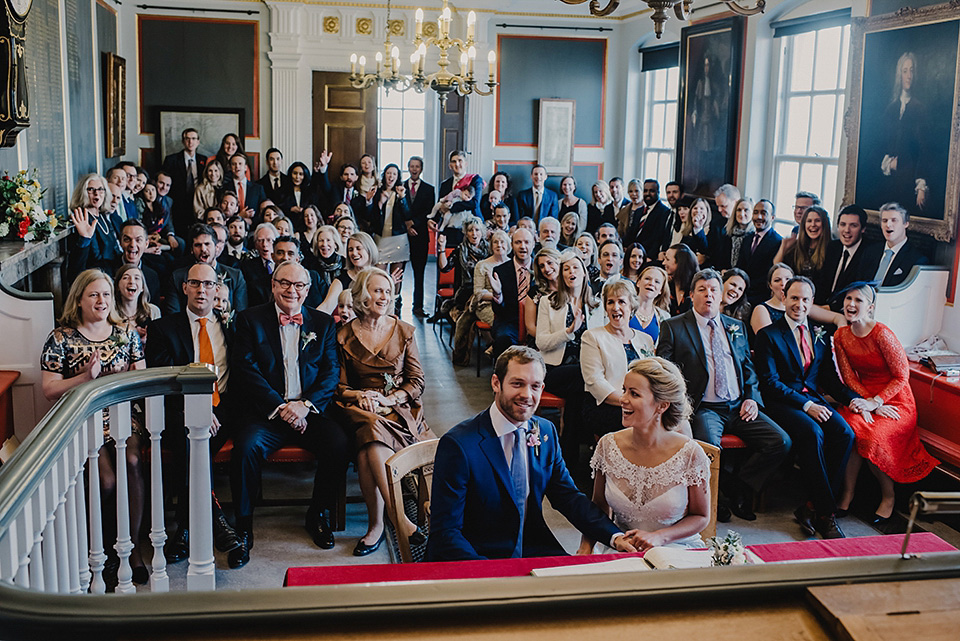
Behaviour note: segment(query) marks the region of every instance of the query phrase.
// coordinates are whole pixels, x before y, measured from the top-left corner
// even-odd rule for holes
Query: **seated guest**
[[[536,223],[545,218],[558,218],[559,212],[559,205],[557,193],[546,187],[547,171],[542,165],[536,164],[531,171],[531,178],[532,186],[519,192],[517,196],[517,217],[529,217]]]
[[[692,280],[699,268],[696,255],[687,245],[680,243],[669,248],[665,253],[663,267],[668,277],[668,284],[671,297],[671,304],[670,309],[671,315],[676,315],[691,309],[690,297]]]
[[[191,228],[187,239],[187,243],[192,263],[205,263],[211,265],[218,274],[218,279],[230,289],[230,303],[232,310],[241,311],[247,308],[247,285],[239,269],[227,266],[217,260],[218,239],[216,230],[207,225],[197,224]],[[166,315],[179,312],[185,302],[182,285],[185,281],[189,267],[180,267],[172,273],[165,286],[162,309]]]
[[[752,309],[746,297],[746,291],[749,287],[749,276],[742,270],[738,268],[733,268],[723,271],[723,289],[721,299],[721,313],[749,325]]]
[[[496,231],[501,231],[509,235],[511,212],[507,205],[503,203],[498,203],[493,208],[491,216],[486,222],[487,240],[489,241],[492,234]]]
[[[449,315],[456,325],[457,329],[454,336],[453,359],[454,364],[463,364],[469,361],[470,340],[472,327],[475,318],[469,308],[469,303],[474,291],[473,275],[477,264],[489,256],[489,246],[485,238],[485,230],[482,220],[471,215],[464,225],[465,237],[449,257],[446,253],[446,236],[437,235],[437,254],[438,266],[441,271],[455,270],[455,292],[453,297],[442,304],[439,311],[439,315]],[[461,323],[461,316],[465,317]]]
[[[253,234],[253,245],[256,253],[256,257],[249,257],[241,262],[240,269],[247,286],[249,306],[254,306],[264,304],[273,298],[271,277],[277,264],[273,259],[274,243],[279,234],[271,222],[264,222],[257,226]]]
[[[234,216],[239,215],[239,201],[236,192],[229,189],[224,189],[221,194],[219,204],[217,207],[221,212],[227,221]],[[241,216],[246,221],[248,228],[252,225],[252,221],[245,217]],[[205,216],[207,210],[204,213]]]
[[[781,319],[785,313],[784,296],[784,288],[787,282],[794,277],[794,272],[789,266],[783,263],[776,263],[768,270],[767,279],[767,286],[771,293],[771,298],[757,305],[752,309],[750,324],[752,333],[756,335],[762,329]]]
[[[364,268],[377,266],[379,259],[379,252],[373,238],[365,232],[357,232],[351,236],[347,243],[345,264],[346,268],[340,272],[339,279],[343,291],[349,289],[353,281]]]
[[[602,180],[594,183],[591,188],[592,201],[587,207],[587,220],[586,231],[592,234],[596,232],[601,224],[607,223],[616,226],[616,215],[618,208],[614,203],[608,184]]]
[[[304,163],[297,161],[290,165],[287,173],[289,180],[286,186],[281,189],[281,193],[273,199],[292,220],[297,221],[295,227],[299,227],[303,217],[303,209],[309,206],[316,206],[317,203],[313,192],[309,189],[310,181],[310,171]]]
[[[538,231],[537,226],[534,222],[533,219],[528,216],[518,219],[515,229],[525,229],[531,233],[536,240],[538,235]]]
[[[538,226],[538,242],[535,251],[540,251],[540,249],[548,248],[561,251],[567,248],[559,243],[561,229],[559,221],[554,218],[542,218]]]
[[[577,250],[566,250],[561,254],[559,262],[560,270],[557,290],[542,297],[537,308],[536,331],[536,346],[541,351],[547,370],[544,389],[565,400],[565,427],[562,447],[565,461],[571,469],[576,467],[582,430],[581,423],[584,395],[584,381],[580,367],[580,353],[581,341],[584,331],[604,325],[603,309],[586,280],[586,269]]]
[[[590,464],[595,473],[593,500],[621,528],[635,530],[634,543],[641,550],[667,545],[694,548],[705,546],[699,534],[709,523],[712,508],[710,498],[710,462],[703,450],[694,440],[673,430],[691,414],[683,377],[675,364],[655,357],[633,361],[624,379],[624,391],[621,402],[623,429],[602,436]],[[578,554],[593,553],[596,538],[583,535]]]
[[[635,551],[629,540],[588,498],[577,490],[561,457],[556,430],[551,423],[534,415],[543,389],[545,366],[539,353],[529,347],[512,346],[498,358],[491,382],[495,400],[489,409],[451,429],[440,440],[435,459],[431,500],[431,530],[427,551],[428,559],[437,561],[560,555],[566,554],[545,523],[541,507],[544,497],[579,530],[591,539],[603,542],[620,551]]]
[[[84,383],[115,373],[145,368],[143,349],[138,332],[126,328],[117,315],[113,299],[113,283],[110,277],[98,269],[89,269],[80,273],[73,282],[64,303],[64,311],[59,324],[48,336],[40,355],[41,383],[44,396],[50,401],[56,401],[68,391]],[[128,561],[133,571],[133,581],[138,584],[146,584],[150,578],[142,558],[139,533],[143,511],[145,491],[140,462],[141,449],[150,441],[143,424],[142,413],[137,413],[133,422],[133,431],[126,444],[126,461],[128,479],[130,534],[133,545]],[[106,416],[103,424],[104,440],[98,461],[100,488],[104,506],[108,506],[116,486],[116,444],[110,433]],[[111,587],[116,585],[116,569],[120,564],[112,552],[111,531],[105,537],[108,556],[106,573],[113,575],[105,578]]]
[[[481,199],[481,215],[485,221],[490,221],[498,203],[503,203],[507,208],[508,212],[508,225],[514,223],[517,217],[517,209],[516,200],[512,192],[511,181],[509,175],[502,171],[498,171],[491,177],[486,197]],[[496,198],[492,195],[496,193]]]
[[[718,246],[721,236],[724,232],[730,218],[735,216],[735,208],[736,204],[742,197],[740,190],[734,185],[730,184],[723,184],[714,193],[714,197],[717,208],[717,215],[712,223],[708,225],[708,236],[712,245]]]
[[[202,178],[193,193],[192,209],[198,220],[208,208],[220,205],[219,192],[222,186],[224,175],[224,169],[219,162],[214,159],[208,162],[203,171]]]
[[[161,313],[159,308],[151,303],[149,292],[146,287],[144,275],[140,268],[132,264],[124,264],[117,271],[115,275],[115,284],[114,297],[117,313],[124,329],[137,331],[143,343],[146,343],[146,331],[148,323],[160,317]]]
[[[742,198],[735,203],[733,215],[727,221],[724,234],[721,238],[719,247],[715,253],[714,262],[716,267],[726,269],[737,266],[741,252],[745,247],[743,243],[748,234],[754,230],[752,219],[754,204],[750,198]]]
[[[638,243],[633,243],[625,248],[623,264],[621,274],[622,277],[632,282],[636,285],[638,281],[639,275],[643,268],[646,261],[646,255],[643,246]]]
[[[747,296],[750,304],[755,307],[771,296],[768,285],[768,273],[781,244],[782,238],[773,228],[775,207],[771,201],[762,198],[753,208],[753,221],[754,231],[748,233],[744,238],[736,266],[746,272],[752,284]]]
[[[526,229],[518,229],[512,235],[511,244],[513,252],[513,259],[494,268],[491,279],[492,290],[494,294],[493,307],[494,314],[493,337],[493,355],[495,359],[510,346],[519,343],[519,323],[521,319],[520,311],[531,287],[531,253],[534,243],[534,236]]]
[[[558,217],[562,221],[568,213],[573,213],[576,217],[576,227],[574,232],[564,232],[570,237],[570,242],[562,243],[568,246],[572,246],[572,240],[578,232],[582,231],[586,228],[587,218],[587,205],[586,201],[576,195],[576,180],[571,174],[562,179],[560,185],[561,197],[559,201],[559,206]]]
[[[579,219],[576,212],[568,211],[562,215],[560,223],[560,233],[557,244],[565,247],[573,247],[579,232],[578,228]]]
[[[290,219],[284,216],[279,216],[272,221],[272,223],[276,229],[279,235],[292,236],[294,233],[294,228]]]
[[[897,203],[886,203],[880,207],[881,228],[885,241],[882,252],[872,263],[863,265],[868,273],[872,271],[873,280],[879,283],[883,287],[890,287],[898,285],[905,281],[914,265],[925,265],[928,261],[927,257],[917,250],[907,237],[907,229],[909,225],[909,213]]]
[[[811,206],[803,215],[796,241],[785,251],[782,243],[780,252],[774,257],[774,262],[783,262],[791,266],[795,273],[818,281],[825,262],[827,248],[831,240],[831,228],[828,213],[820,206]]]
[[[339,318],[337,325],[338,328],[342,327],[354,319],[356,316],[353,305],[352,291],[348,289],[341,292],[337,300],[336,316]]]
[[[138,217],[147,229],[151,244],[156,245],[167,245],[169,250],[177,244],[175,240],[171,243],[168,239],[175,237],[172,219],[172,213],[164,207],[158,198],[156,182],[150,181],[143,188],[135,199]]]
[[[344,289],[339,277],[346,268],[340,236],[335,228],[327,224],[319,228],[314,238],[313,256],[316,269],[323,287],[327,290],[327,296],[318,309],[332,315],[339,296]]]
[[[598,251],[598,263],[599,273],[594,281],[591,282],[591,286],[595,292],[602,291],[604,284],[612,280],[619,280],[623,259],[623,250],[619,241],[614,239],[601,242]]]
[[[267,198],[276,202],[282,202],[284,199],[283,194],[287,191],[291,181],[289,173],[285,174],[281,171],[281,165],[283,158],[282,152],[278,149],[274,148],[269,148],[265,156],[267,167],[267,172],[257,181],[263,188]],[[305,175],[309,178],[309,169]],[[309,185],[309,179],[304,186]]]
[[[302,224],[299,229],[295,229],[293,235],[299,240],[304,257],[303,262],[308,269],[317,269],[317,260],[313,249],[318,231],[322,223],[322,217],[318,209],[315,205],[307,205],[302,212]]]
[[[286,262],[302,263],[303,256],[299,240],[292,236],[286,235],[277,237],[274,242],[273,262],[277,265]],[[316,310],[328,296],[329,288],[324,280],[322,280],[317,272],[307,269],[311,282],[310,289],[303,304]]]
[[[119,234],[121,251],[120,261],[114,265],[118,269],[124,266],[137,267],[140,271],[145,289],[151,298],[160,300],[160,277],[156,270],[144,263],[144,257],[149,249],[146,230],[142,222],[137,219],[130,219],[122,223]]]
[[[335,506],[337,488],[343,481],[348,462],[347,434],[324,414],[340,379],[334,322],[330,316],[303,306],[310,284],[309,277],[302,265],[287,262],[277,266],[272,276],[274,302],[252,308],[237,315],[235,340],[230,368],[233,384],[245,394],[245,412],[237,419],[231,463],[231,487],[236,513],[236,529],[241,541],[241,557],[247,556],[253,545],[253,502],[259,493],[262,463],[273,451],[292,443],[311,452],[318,460],[311,503],[305,518],[305,526],[314,543],[322,549],[333,549],[335,541],[326,513]]]
[[[282,217],[282,211],[274,205],[271,204],[264,207],[261,211],[261,218],[263,223],[268,223],[272,224],[277,219]]]
[[[541,300],[557,291],[560,278],[560,263],[561,253],[554,249],[544,248],[536,253],[533,262],[533,273],[534,277],[533,286],[529,292],[522,311],[526,335],[531,340],[536,338],[538,311]]]
[[[752,452],[741,467],[728,496],[732,513],[746,520],[757,519],[752,509],[753,493],[761,491],[790,449],[790,437],[761,411],[761,399],[744,323],[720,314],[722,285],[720,274],[711,268],[697,272],[693,279],[691,297],[693,309],[663,322],[656,354],[677,364],[683,372],[694,412],[691,422],[694,438],[720,447],[722,435],[729,433],[740,437]]]
[[[665,227],[670,215],[670,208],[660,200],[660,184],[656,179],[648,178],[643,181],[643,201],[652,214],[655,214],[657,219],[661,219],[665,223]]]
[[[630,320],[637,311],[638,301],[635,288],[631,282],[624,280],[614,280],[605,285],[602,292],[602,300],[607,322],[603,327],[591,329],[584,333],[581,342],[580,367],[586,391],[592,397],[586,401],[584,411],[584,424],[591,426],[592,434],[601,435],[621,428],[621,402],[624,378],[629,364],[638,359],[654,356],[654,340],[648,334],[630,327]]]
[[[865,281],[874,277],[874,272],[866,273],[866,266],[876,264],[882,252],[881,245],[862,240],[867,220],[867,213],[860,207],[854,204],[844,207],[839,213],[837,219],[838,238],[828,244],[820,280],[817,286],[817,297],[815,302],[819,305],[825,305],[828,301],[834,302],[832,309],[838,312],[842,310],[842,301],[839,296],[832,301],[833,294],[844,289],[851,283],[857,281]]]
[[[230,161],[233,156],[238,153],[243,153],[242,141],[238,135],[233,133],[227,133],[222,137],[220,146],[215,156],[209,157],[207,163],[212,162],[215,158],[224,168],[226,172],[230,169]]]
[[[822,389],[841,405],[848,405],[859,396],[840,382],[833,362],[829,340],[821,330],[814,333],[807,317],[815,294],[815,287],[808,277],[796,276],[784,286],[786,315],[757,334],[755,346],[757,371],[767,414],[790,435],[807,497],[806,502],[794,512],[803,532],[811,536],[818,532],[824,539],[844,537],[835,519],[837,509],[836,500],[841,489],[844,471],[854,443],[854,433],[841,415],[833,409],[818,389]]]
[[[473,282],[474,292],[471,305],[478,320],[492,326],[494,319],[493,305],[494,295],[491,281],[494,268],[510,260],[510,236],[503,231],[497,230],[492,235],[489,241],[491,252],[491,256],[480,261],[475,265]]]
[[[228,438],[233,425],[232,411],[235,407],[228,385],[230,378],[230,352],[233,345],[233,324],[226,321],[226,316],[215,310],[216,296],[221,288],[216,273],[210,265],[199,263],[189,268],[183,287],[186,298],[184,310],[150,323],[151,339],[146,346],[146,362],[150,367],[183,366],[192,363],[207,363],[218,374],[213,401],[213,421],[209,446],[211,456],[217,453]],[[178,498],[175,516],[178,527],[173,537],[167,541],[164,552],[169,563],[185,559],[189,553],[189,537],[188,446],[183,414],[183,399],[177,396],[167,396],[166,401],[166,429],[162,439],[174,452],[172,477],[175,494]],[[237,535],[229,525],[218,503],[214,500],[214,541],[218,550],[229,553],[228,564],[232,569],[246,563]]]
[[[711,228],[712,214],[710,206],[704,198],[697,198],[692,204],[688,218],[681,231],[682,236],[681,243],[687,245],[695,255],[699,266],[709,266],[711,259],[710,252],[714,250],[710,246],[707,236],[707,229]]]
[[[688,224],[690,213],[690,209],[693,204],[695,199],[690,196],[682,196],[677,202],[675,214],[667,226],[667,230],[664,236],[664,249],[660,252],[659,259],[662,263],[666,250],[671,246],[681,243],[684,236],[684,230]]]
[[[238,215],[234,215],[226,221],[226,225],[228,233],[228,237],[226,245],[226,255],[222,255],[222,260],[230,266],[236,267],[249,253],[247,245],[248,239],[248,234],[247,221]]]
[[[637,307],[634,314],[629,321],[631,327],[650,336],[655,345],[659,338],[661,323],[670,317],[670,302],[669,279],[664,269],[654,265],[646,266],[641,272],[636,284]]]
[[[109,214],[107,183],[99,174],[92,173],[86,175],[79,180],[70,199],[70,218],[77,232],[71,239],[67,257],[67,281],[71,282],[76,276],[87,269],[95,268],[111,272],[120,259],[121,251],[116,232],[122,222],[120,215]]]
[[[362,271],[350,286],[357,318],[337,330],[340,375],[336,399],[342,426],[355,433],[357,452],[357,469],[368,514],[367,532],[358,542],[352,554],[364,557],[378,549],[384,537],[384,513],[385,497],[389,496],[389,481],[386,475],[385,462],[392,454],[409,445],[435,437],[424,420],[420,400],[424,387],[424,377],[415,340],[415,328],[391,315],[394,307],[394,282],[386,272],[377,268],[367,268]],[[394,526],[403,528],[413,544],[423,544],[426,538],[408,518]]]
[[[876,291],[872,285],[861,281],[850,284],[844,295],[844,313],[849,325],[838,329],[833,338],[834,351],[843,382],[862,398],[852,401],[850,408],[840,408],[839,412],[854,431],[856,446],[848,462],[843,493],[838,503],[838,512],[846,513],[851,504],[859,472],[864,459],[879,482],[881,493],[880,505],[876,508],[871,524],[885,534],[893,531],[893,513],[895,500],[894,483],[915,483],[926,477],[940,462],[927,453],[918,436],[916,405],[909,381],[909,364],[905,351],[895,335],[889,328],[873,319]]]
[[[593,286],[594,281],[598,279],[600,274],[598,263],[598,257],[597,244],[593,236],[590,232],[584,231],[577,235],[573,247],[579,251],[587,268],[588,282]]]
[[[342,203],[337,206],[337,211],[341,212],[334,220],[333,225],[339,233],[341,238],[341,242],[345,252],[349,238],[359,231],[357,228],[356,221],[353,215],[352,209],[347,205]]]
[[[216,224],[225,225],[226,220],[222,211],[216,207],[212,207],[207,209],[204,213],[202,221],[205,224],[212,226]]]
[[[628,245],[638,241],[638,235],[646,226],[648,210],[642,198],[642,183],[635,179],[629,182],[627,188],[629,199],[627,203],[620,208],[617,214],[617,231],[623,242]]]

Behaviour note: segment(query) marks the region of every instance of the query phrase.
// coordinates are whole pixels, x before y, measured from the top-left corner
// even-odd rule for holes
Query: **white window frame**
[[[401,180],[406,180],[409,176],[407,169],[407,162],[412,155],[423,155],[428,152],[427,139],[428,124],[427,111],[427,104],[430,94],[423,94],[424,107],[407,107],[405,103],[408,95],[416,93],[412,90],[400,93],[401,98],[404,104],[401,108],[383,106],[382,101],[385,92],[384,88],[379,88],[377,104],[377,156],[378,166],[380,170],[394,160],[389,161],[383,157],[382,148],[382,143],[400,143],[402,150],[408,143],[421,143],[423,151],[418,154],[412,154],[401,151],[401,160],[396,162],[401,170]],[[422,114],[424,122],[422,137],[404,136],[403,125],[405,119],[403,115],[409,111],[418,111]],[[381,123],[382,111],[401,111],[401,131],[399,136],[390,135],[382,130]]]
[[[677,66],[641,72],[642,99],[641,132],[640,136],[641,142],[639,153],[639,179],[654,178],[658,180],[662,186],[675,179],[676,155],[676,115],[678,106],[679,90],[676,95],[670,96],[668,91],[666,99],[658,100],[654,98],[654,74],[662,73],[669,88],[668,74],[672,73],[676,74],[676,85],[679,89],[679,65]],[[665,128],[664,135],[664,146],[656,147],[648,144],[650,137],[653,120],[653,110],[655,105],[669,105],[674,104],[674,125],[673,129]],[[647,157],[648,153],[657,153],[657,166],[650,168],[647,163]],[[659,167],[664,156],[668,158],[666,175],[659,173]]]

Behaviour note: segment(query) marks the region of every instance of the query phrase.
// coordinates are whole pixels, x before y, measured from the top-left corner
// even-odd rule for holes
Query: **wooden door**
[[[365,153],[377,156],[377,89],[357,89],[350,86],[348,73],[313,71],[313,158],[317,159],[323,149],[329,150],[333,155],[331,162],[334,173],[330,176],[339,176],[338,168],[346,162],[359,166],[359,158]]]
[[[465,150],[465,129],[467,106],[467,98],[454,91],[450,93],[441,111],[440,120],[440,158],[441,176],[447,176],[447,164],[450,153],[456,150]]]

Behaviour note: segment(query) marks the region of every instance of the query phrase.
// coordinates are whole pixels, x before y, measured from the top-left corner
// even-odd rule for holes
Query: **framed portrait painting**
[[[561,99],[539,99],[538,161],[546,170],[547,174],[556,175],[568,175],[572,173],[575,135],[576,101]]]
[[[910,229],[949,243],[956,235],[960,178],[960,128],[955,126],[960,109],[960,13],[949,5],[938,5],[867,18],[854,19],[851,40],[852,85],[847,124],[848,143],[844,202],[858,204],[868,211],[873,222],[878,222],[878,210],[884,203],[897,202],[910,213]]]
[[[126,60],[110,52],[103,52],[104,99],[105,137],[105,157],[114,158],[125,154],[126,146],[125,98],[126,94]]]
[[[734,182],[735,176],[741,91],[741,74],[745,17],[735,16],[682,28],[681,32],[680,53],[680,92],[678,106],[678,119],[676,169],[677,180],[681,181],[687,194],[709,197],[724,183]]]
[[[159,121],[157,144],[160,150],[160,160],[182,148],[181,134],[185,128],[195,128],[199,133],[200,141],[197,151],[204,156],[215,156],[219,148],[223,136],[229,133],[236,134],[242,142],[244,138],[243,124],[244,120],[244,109],[174,107],[158,107]]]

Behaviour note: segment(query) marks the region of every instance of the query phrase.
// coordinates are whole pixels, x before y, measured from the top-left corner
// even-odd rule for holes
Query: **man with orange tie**
[[[806,495],[806,502],[795,511],[796,520],[807,535],[818,533],[825,539],[844,537],[836,521],[837,513],[836,498],[842,489],[845,468],[855,440],[854,432],[841,415],[834,410],[819,390],[821,389],[839,403],[850,406],[853,412],[860,412],[859,396],[840,381],[833,361],[829,336],[822,328],[811,326],[807,316],[815,295],[815,286],[808,277],[798,276],[788,281],[784,290],[785,316],[759,332],[755,344],[755,363],[767,414],[788,433],[792,440]]]
[[[208,364],[219,375],[213,396],[214,423],[211,429],[210,454],[215,454],[229,437],[229,431],[233,423],[231,413],[233,409],[228,388],[230,376],[229,358],[233,340],[232,324],[213,309],[219,285],[218,273],[207,263],[198,263],[190,267],[182,287],[186,298],[185,310],[162,317],[149,325],[148,332],[151,338],[145,356],[149,367],[181,366],[196,362]],[[164,443],[174,452],[172,478],[178,500],[175,513],[177,532],[165,545],[165,555],[170,563],[182,560],[189,554],[187,436],[184,425],[182,396],[167,396],[166,401]],[[228,523],[214,496],[214,541],[217,549],[228,553],[232,565],[234,550],[240,547],[240,540]]]

